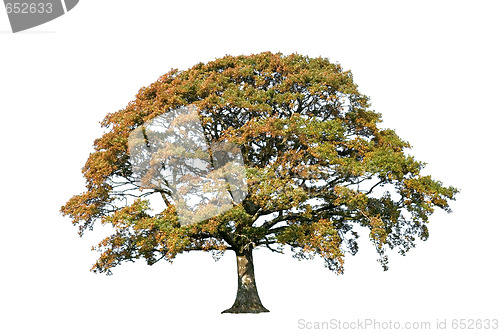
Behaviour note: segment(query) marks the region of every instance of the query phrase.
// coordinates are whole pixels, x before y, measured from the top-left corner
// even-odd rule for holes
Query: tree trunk
[[[241,253],[236,252],[238,280],[238,287],[235,301],[232,307],[222,312],[223,313],[253,313],[270,312],[262,304],[258,294],[255,279],[253,260],[252,253],[252,249],[251,247],[240,252]]]

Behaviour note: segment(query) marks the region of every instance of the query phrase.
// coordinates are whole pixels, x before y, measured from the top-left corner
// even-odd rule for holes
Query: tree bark
[[[236,298],[232,307],[222,312],[223,313],[253,313],[270,312],[262,304],[260,299],[258,293],[255,281],[254,267],[253,262],[252,249],[250,246],[249,248],[236,252],[238,281],[238,286]]]

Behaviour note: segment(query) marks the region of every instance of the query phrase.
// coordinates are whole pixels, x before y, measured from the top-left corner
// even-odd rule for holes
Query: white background
[[[245,1],[112,1],[82,0],[71,12],[51,22],[22,33],[12,34],[5,11],[0,8],[0,173],[1,177],[0,206],[0,332],[299,332],[298,320],[315,321],[373,319],[380,321],[427,321],[446,320],[449,329],[453,319],[500,319],[498,258],[500,223],[498,203],[499,62],[500,3],[493,1]],[[300,262],[290,257],[259,250],[255,253],[256,275],[261,299],[271,313],[255,315],[220,315],[221,311],[232,305],[236,291],[235,257],[229,252],[216,264],[208,253],[181,254],[172,265],[164,261],[151,267],[142,262],[122,264],[110,277],[88,272],[98,255],[89,249],[107,234],[100,225],[80,239],[69,219],[59,215],[59,208],[73,195],[85,190],[81,170],[96,138],[103,133],[98,123],[106,114],[124,108],[139,89],[173,68],[185,69],[221,56],[257,53],[264,51],[324,56],[352,71],[362,93],[371,96],[372,108],[383,114],[383,127],[395,128],[398,134],[413,145],[412,155],[428,163],[427,173],[462,190],[453,204],[453,214],[438,212],[431,217],[429,241],[420,243],[405,257],[391,252],[389,272],[381,271],[374,248],[365,237],[356,256],[347,258],[345,275],[337,276],[323,267],[322,260]]]

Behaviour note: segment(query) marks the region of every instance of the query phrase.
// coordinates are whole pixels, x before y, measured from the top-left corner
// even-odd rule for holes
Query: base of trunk
[[[232,307],[221,312],[222,314],[227,313],[258,313],[269,312],[269,310],[264,307],[263,305],[256,307],[242,306],[238,307],[232,306]]]

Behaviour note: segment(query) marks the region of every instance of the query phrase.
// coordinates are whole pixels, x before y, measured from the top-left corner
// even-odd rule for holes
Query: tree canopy
[[[345,253],[355,254],[358,249],[358,228],[366,228],[384,269],[388,267],[387,249],[397,249],[402,255],[413,247],[417,239],[426,240],[429,234],[427,224],[436,207],[450,212],[449,203],[459,191],[421,172],[425,165],[408,154],[411,145],[399,137],[394,130],[380,128],[381,114],[370,109],[369,98],[359,92],[350,72],[324,58],[312,58],[297,54],[286,55],[267,52],[246,56],[228,56],[206,63],[200,63],[187,70],[172,70],[147,87],[141,88],[134,100],[121,110],[107,115],[101,124],[107,130],[94,144],[95,150],[89,157],[83,169],[86,182],[86,191],[71,198],[60,210],[71,217],[81,235],[98,221],[113,225],[114,233],[94,247],[102,254],[91,270],[108,273],[122,262],[143,258],[151,265],[162,259],[171,261],[180,253],[197,250],[210,251],[217,257],[228,250],[234,251],[239,258],[246,258],[247,269],[253,280],[253,265],[251,250],[261,246],[280,253],[288,246],[299,259],[320,255],[328,268],[337,273],[343,273]],[[193,224],[180,225],[172,196],[160,188],[146,188],[139,186],[131,164],[127,141],[131,133],[148,121],[183,106],[193,106],[197,108],[205,137],[208,143],[226,142],[240,147],[245,169],[248,195],[221,214]],[[245,298],[243,294],[228,312],[257,312],[266,311],[255,297]],[[160,196],[165,204],[164,211],[152,213],[149,204],[149,196]],[[244,271],[239,272],[239,287],[245,287]]]

